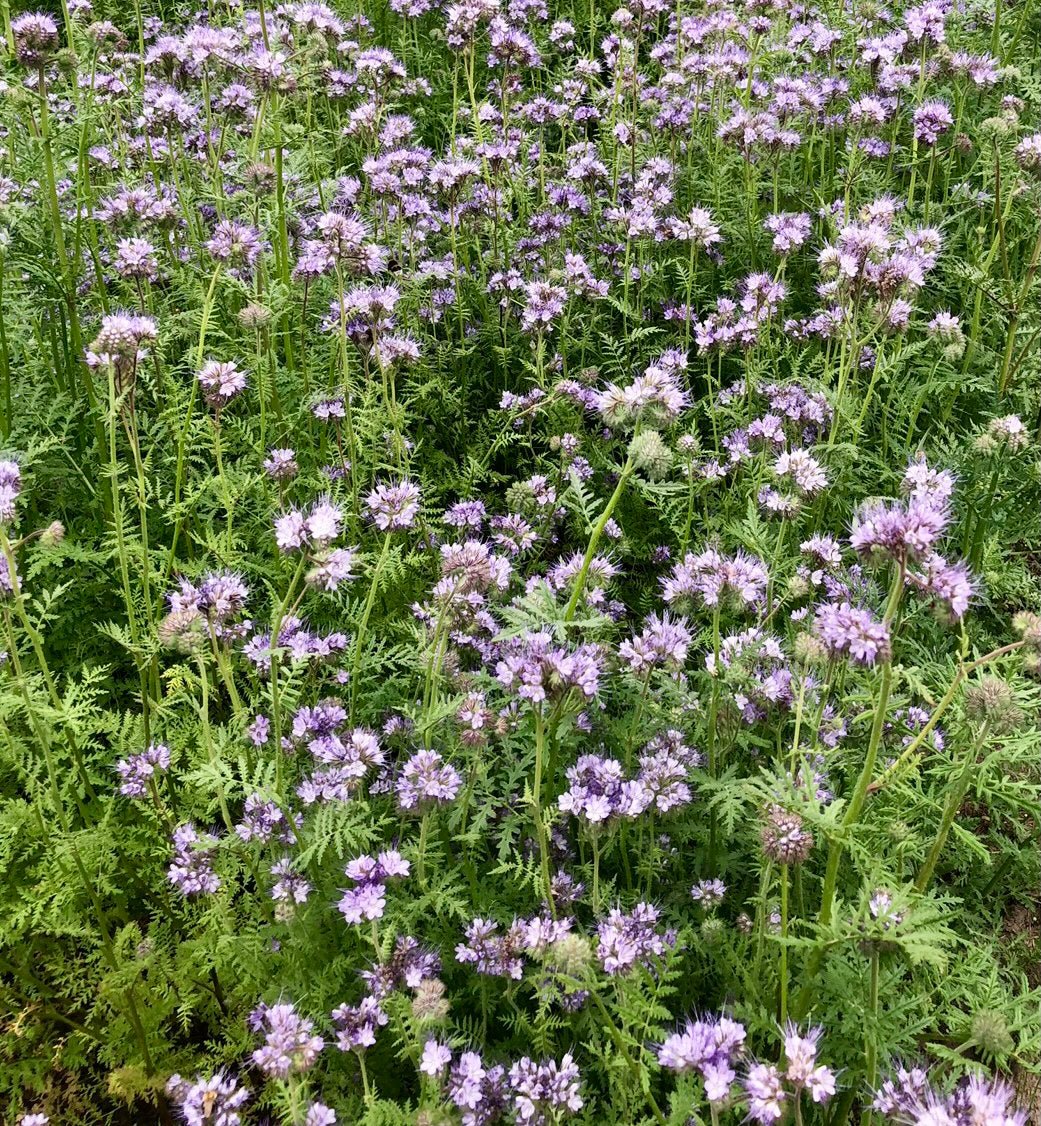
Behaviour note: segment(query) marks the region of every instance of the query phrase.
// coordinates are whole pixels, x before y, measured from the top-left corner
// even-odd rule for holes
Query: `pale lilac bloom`
[[[679,670],[685,662],[691,639],[691,635],[683,619],[674,620],[666,613],[662,615],[651,614],[646,620],[646,626],[642,633],[622,642],[619,648],[619,656],[635,674],[647,673],[656,666]]]
[[[27,66],[41,66],[52,52],[58,47],[60,41],[57,24],[50,15],[40,12],[27,12],[13,19],[10,24],[17,60]]]
[[[721,904],[726,892],[726,886],[720,879],[711,879],[701,881],[694,885],[691,890],[692,899],[707,908],[712,908]]]
[[[176,1073],[166,1083],[166,1092],[178,1107],[187,1126],[240,1126],[243,1117],[238,1112],[250,1097],[249,1091],[239,1087],[238,1080],[222,1071],[209,1078],[198,1078],[191,1084]]]
[[[212,894],[220,888],[221,882],[213,869],[213,861],[218,845],[217,839],[209,834],[200,834],[192,823],[188,822],[177,827],[173,834],[174,857],[168,869],[168,879],[184,895],[189,897],[201,894]]]
[[[276,878],[271,890],[271,898],[276,902],[299,905],[306,902],[313,888],[310,882],[295,872],[292,860],[285,856],[270,867],[270,874]]]
[[[667,932],[658,932],[659,911],[647,902],[640,902],[627,914],[616,908],[611,910],[606,920],[601,922],[598,927],[597,956],[604,971],[610,975],[625,974],[638,964],[649,965],[653,958],[661,957],[669,946],[674,945],[674,936]]]
[[[827,603],[818,608],[812,629],[832,656],[848,655],[855,663],[871,666],[878,660],[887,660],[890,653],[890,634],[886,624],[874,618],[870,611],[852,606],[848,601],[838,603]]]
[[[746,1094],[749,1118],[763,1126],[771,1126],[783,1117],[787,1094],[784,1088],[780,1071],[773,1065],[756,1063],[749,1070],[742,1082]]]
[[[914,111],[913,119],[914,135],[917,140],[929,146],[934,145],[941,135],[947,131],[953,124],[954,120],[949,107],[945,102],[937,100],[924,103]]]
[[[324,1046],[323,1038],[315,1034],[313,1022],[297,1013],[292,1003],[281,1002],[272,1006],[261,1003],[251,1014],[248,1022],[253,1029],[265,1033],[265,1044],[252,1053],[253,1062],[268,1076],[281,1079],[310,1070]]]
[[[825,1103],[835,1094],[836,1082],[834,1073],[828,1068],[817,1063],[817,1048],[823,1029],[818,1027],[809,1029],[804,1036],[792,1022],[788,1022],[784,1030],[783,1039],[786,1068],[785,1077],[796,1090],[796,1096],[803,1089],[808,1090],[814,1103]]]
[[[731,1087],[736,1077],[734,1065],[743,1052],[746,1031],[743,1025],[726,1017],[707,1017],[688,1021],[683,1029],[667,1038],[658,1050],[658,1060],[662,1066],[679,1073],[697,1071],[704,1080],[706,1097],[711,1104],[725,1102],[729,1097]]]
[[[335,1126],[337,1119],[335,1111],[324,1104],[317,1102],[312,1102],[307,1109],[302,1126]]]
[[[907,575],[908,584],[918,589],[945,609],[950,619],[956,621],[963,617],[975,592],[975,585],[967,564],[963,562],[951,563],[935,552],[922,559],[920,571],[909,571]]]
[[[14,519],[16,512],[16,502],[20,494],[22,485],[20,468],[16,462],[4,459],[0,464],[0,523],[10,523]]]
[[[466,928],[465,941],[457,944],[455,951],[457,962],[474,966],[476,972],[491,976],[508,977],[519,981],[523,974],[523,952],[527,946],[527,928],[516,919],[505,933],[499,933],[499,924],[489,919],[475,918]]]
[[[463,780],[455,768],[443,762],[442,756],[436,751],[422,750],[415,753],[406,763],[396,784],[399,808],[409,810],[435,803],[447,803],[457,795]]]
[[[559,808],[595,826],[619,817],[635,817],[649,806],[653,795],[644,786],[625,779],[623,767],[619,761],[590,754],[580,756],[575,764],[567,769],[568,788],[558,799]]]
[[[407,479],[395,484],[378,484],[365,499],[370,517],[380,530],[389,531],[406,529],[412,526],[419,511],[420,489]]]
[[[709,607],[716,607],[728,594],[745,607],[752,606],[763,599],[769,580],[769,574],[765,565],[761,560],[740,550],[732,556],[725,556],[714,547],[700,553],[689,553],[674,568],[672,574],[662,580],[664,600],[669,603],[699,598]]]
[[[571,650],[554,644],[552,635],[547,632],[529,632],[505,643],[495,669],[497,678],[505,688],[514,690],[519,697],[537,705],[551,697],[558,697],[573,689],[588,699],[598,694],[601,669],[601,653],[596,645],[580,645]]]
[[[567,1052],[559,1064],[552,1060],[536,1064],[528,1057],[524,1057],[510,1067],[509,1078],[517,1121],[526,1126],[558,1126],[565,1112],[577,1113],[584,1104],[580,1094],[580,1072],[571,1055]]]
[[[207,402],[213,407],[218,408],[226,405],[239,395],[247,385],[247,375],[239,369],[234,361],[222,362],[209,359],[198,373],[198,381],[203,390]]]
[[[432,1077],[440,1077],[451,1061],[452,1055],[451,1050],[445,1045],[434,1039],[428,1039],[425,1043],[422,1054],[419,1070],[423,1073]]]
[[[156,777],[168,771],[170,764],[170,750],[165,744],[151,743],[145,750],[117,763],[116,768],[122,779],[120,793],[126,797],[139,798],[146,796],[150,785],[154,784]]]
[[[388,850],[379,854],[377,858],[364,855],[349,862],[344,872],[357,886],[345,891],[338,907],[348,924],[357,924],[365,920],[376,920],[382,917],[386,904],[386,884],[389,879],[409,876],[410,864],[395,850]]]
[[[356,1006],[343,1004],[333,1010],[331,1017],[337,1032],[336,1039],[337,1047],[342,1051],[355,1051],[375,1045],[377,1029],[387,1024],[389,1019],[375,998],[367,996]]]

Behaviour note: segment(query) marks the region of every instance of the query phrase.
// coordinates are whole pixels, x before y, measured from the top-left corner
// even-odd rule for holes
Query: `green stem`
[[[540,864],[545,900],[553,916],[556,915],[552,892],[549,857],[549,844],[543,819],[541,801],[541,790],[545,751],[545,721],[540,707],[535,713],[536,752],[533,791],[533,806],[535,825],[540,855]]]
[[[986,744],[988,732],[988,726],[985,722],[978,738],[970,741],[962,767],[949,793],[940,826],[929,852],[915,880],[915,889],[919,894],[924,893],[930,882],[947,840],[950,831],[972,779],[973,768],[977,762],[977,750]]]
[[[870,959],[870,979],[869,1008],[871,1019],[865,1034],[865,1066],[868,1089],[874,1091],[877,1084],[877,1050],[879,991],[879,953],[877,945],[872,945]],[[862,1119],[862,1126],[870,1126],[873,1116],[869,1103]]]
[[[585,588],[589,569],[605,527],[610,519],[624,491],[625,486],[634,468],[631,457],[625,462],[615,489],[598,521],[592,530],[580,570],[575,581],[575,585],[564,615],[564,622],[570,622],[574,617]]]
[[[779,1021],[783,1027],[788,1019],[788,949],[787,945],[789,916],[789,878],[788,865],[782,863],[780,878],[780,903],[781,925],[780,965]]]
[[[350,686],[350,716],[353,723],[357,705],[358,684],[366,639],[366,632],[378,589],[382,573],[389,555],[391,536],[389,532],[384,538],[382,549],[373,573],[361,620],[356,634]]]

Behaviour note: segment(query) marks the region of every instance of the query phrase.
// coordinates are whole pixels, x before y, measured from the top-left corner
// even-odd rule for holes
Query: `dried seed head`
[[[159,625],[158,634],[159,642],[165,648],[187,654],[195,651],[204,641],[204,619],[201,613],[192,607],[169,612]]]
[[[805,828],[801,816],[773,805],[767,812],[765,821],[761,830],[761,839],[764,852],[769,859],[781,865],[797,864],[806,860],[813,848],[814,840],[811,832]]]
[[[828,658],[827,650],[819,638],[808,632],[804,632],[797,635],[793,644],[793,652],[796,659],[800,664],[807,666],[815,666],[824,664]]]
[[[262,328],[270,322],[272,315],[270,309],[257,303],[249,303],[241,309],[238,315],[239,321],[243,328],[255,330]]]
[[[581,935],[572,933],[564,936],[550,945],[547,954],[547,962],[572,978],[582,979],[593,960],[593,950],[588,940]]]
[[[414,1018],[421,1023],[428,1022],[437,1022],[446,1019],[449,1013],[449,1003],[445,997],[445,987],[442,981],[436,978],[424,978],[417,989],[413,1000],[412,1009]]]
[[[969,685],[965,691],[965,705],[968,716],[976,722],[985,722],[994,734],[1006,734],[1017,729],[1022,723],[1023,715],[1015,700],[1012,690],[1006,682],[995,676],[984,676],[980,680]]]
[[[721,941],[727,930],[727,926],[723,919],[716,917],[711,917],[703,921],[700,929],[702,941],[709,947],[717,946]]]
[[[1029,649],[1037,650],[1041,649],[1041,615],[1031,611],[1022,611],[1014,616],[1012,624],[1015,631]]]

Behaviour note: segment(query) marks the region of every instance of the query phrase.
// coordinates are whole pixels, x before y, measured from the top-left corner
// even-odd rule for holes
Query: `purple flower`
[[[221,1071],[209,1079],[198,1078],[191,1084],[176,1073],[166,1083],[166,1091],[176,1104],[187,1126],[240,1126],[242,1118],[238,1111],[250,1098],[249,1092],[240,1088],[236,1079]]]
[[[683,619],[674,620],[666,613],[660,616],[652,614],[647,617],[645,630],[631,640],[623,641],[619,648],[619,656],[635,674],[649,673],[654,667],[662,666],[672,669],[679,669],[685,663],[691,636]]]
[[[524,1057],[510,1067],[509,1082],[513,1092],[513,1103],[518,1122],[533,1126],[556,1126],[561,1122],[564,1112],[577,1113],[584,1104],[579,1092],[579,1070],[570,1053],[566,1053],[559,1065],[553,1059],[536,1065],[529,1057]]]
[[[254,228],[233,220],[220,220],[215,228],[213,236],[205,245],[210,254],[219,260],[250,267],[255,263],[260,254],[262,247],[260,233]]]
[[[16,462],[3,459],[0,463],[0,523],[10,523],[14,519],[16,512],[16,502],[20,494],[22,485],[20,468]]]
[[[130,279],[156,281],[159,274],[155,248],[147,239],[138,238],[119,239],[114,265],[115,270],[123,277]]]
[[[59,45],[59,36],[57,24],[51,16],[40,12],[28,12],[12,20],[10,25],[17,60],[27,66],[41,66]]]
[[[403,530],[412,526],[419,511],[420,489],[414,484],[406,479],[396,484],[381,484],[376,486],[365,499],[370,517],[379,529],[385,531]]]
[[[452,1054],[448,1047],[434,1039],[428,1039],[424,1045],[419,1070],[423,1073],[433,1077],[439,1077],[451,1062]]]
[[[268,741],[270,730],[270,721],[265,715],[257,715],[254,721],[247,729],[247,735],[251,743],[256,747],[263,746]]]
[[[775,1065],[756,1063],[749,1070],[742,1082],[747,1099],[748,1115],[750,1119],[764,1126],[771,1126],[783,1117],[787,1093],[784,1088],[780,1071]]]
[[[824,1029],[811,1027],[805,1035],[800,1034],[796,1026],[790,1021],[785,1028],[783,1041],[786,1066],[785,1077],[797,1091],[808,1090],[814,1103],[827,1103],[835,1093],[836,1081],[834,1073],[828,1068],[817,1064],[817,1046]]]
[[[648,804],[664,815],[691,802],[693,797],[688,781],[691,771],[701,765],[702,759],[699,753],[686,745],[682,733],[673,728],[658,735],[647,744],[639,758],[639,771],[636,781],[637,788],[648,798]]]
[[[452,527],[478,530],[482,527],[486,514],[485,504],[479,500],[468,500],[458,502],[447,509],[443,517],[443,522]]]
[[[445,803],[451,801],[457,794],[463,780],[455,768],[444,763],[441,755],[435,751],[421,750],[412,756],[406,763],[396,784],[399,808],[409,810],[435,803]]]
[[[773,235],[773,250],[779,254],[786,254],[802,246],[810,236],[812,222],[811,216],[807,213],[790,213],[784,212],[769,215],[764,222],[765,229]]]
[[[631,913],[627,914],[616,908],[611,910],[607,919],[599,924],[597,955],[605,972],[612,976],[630,971],[636,964],[650,965],[652,959],[663,955],[667,947],[674,945],[674,936],[669,933],[661,933],[656,929],[659,918],[659,911],[645,901],[637,904]]]
[[[385,894],[387,881],[392,878],[407,877],[410,871],[410,864],[395,850],[387,850],[379,854],[377,858],[365,855],[348,862],[344,873],[355,883],[355,887],[345,891],[338,907],[348,924],[357,924],[365,920],[375,920],[382,917],[386,905]]]
[[[523,976],[523,959],[521,955],[526,945],[526,935],[524,926],[515,921],[505,933],[500,935],[497,922],[476,917],[467,927],[465,933],[466,942],[457,944],[455,951],[457,962],[473,965],[478,973],[494,976],[507,977],[518,980]]]
[[[946,610],[948,618],[953,621],[960,620],[967,610],[976,589],[966,562],[950,563],[937,553],[932,553],[921,560],[921,571],[908,571],[907,582],[933,599]]]
[[[563,310],[568,296],[566,289],[539,281],[535,281],[525,285],[525,301],[522,317],[522,329],[526,332],[546,332]]]
[[[864,505],[854,519],[849,543],[866,559],[885,558],[908,561],[916,559],[930,552],[945,530],[949,519],[949,509],[945,500],[930,496],[912,495],[907,501],[888,504],[877,502]]]
[[[625,780],[622,764],[614,759],[588,754],[579,757],[575,765],[567,769],[566,775],[570,785],[558,800],[559,808],[595,826],[620,817],[635,817],[651,804],[652,794],[643,785]]]
[[[291,859],[285,856],[270,867],[270,874],[276,878],[271,890],[271,897],[275,902],[293,905],[299,905],[306,902],[313,888],[309,881],[296,873]]]
[[[288,480],[297,474],[298,468],[295,451],[289,448],[272,448],[263,462],[263,469],[268,476],[275,480]]]
[[[317,1102],[313,1102],[307,1107],[302,1126],[335,1126],[337,1119],[335,1111],[324,1104]]]
[[[313,559],[313,564],[305,576],[306,583],[315,589],[326,592],[335,592],[341,583],[351,581],[356,577],[354,570],[357,560],[357,553],[355,549],[341,548],[334,548],[318,552]]]
[[[699,554],[689,553],[674,568],[671,575],[662,580],[664,600],[669,603],[689,601],[698,598],[711,608],[720,605],[724,598],[730,594],[739,605],[752,606],[763,599],[769,580],[769,574],[764,563],[758,558],[739,551],[732,557],[725,556],[713,547]]]
[[[126,797],[139,798],[146,796],[150,784],[154,782],[156,776],[166,772],[170,765],[170,749],[163,744],[151,743],[144,751],[118,762],[116,768],[122,780],[119,792]]]
[[[218,842],[216,838],[208,834],[200,834],[192,823],[188,822],[176,828],[173,834],[174,857],[168,869],[168,880],[187,897],[203,894],[212,894],[220,888],[220,880],[212,868]]]
[[[235,828],[236,833],[242,841],[247,842],[254,840],[264,843],[276,840],[284,844],[291,843],[294,838],[291,823],[276,802],[264,799],[260,794],[254,793],[245,799],[242,821]],[[298,814],[294,819],[295,824],[299,826],[301,818]]]
[[[707,1017],[687,1022],[683,1030],[668,1037],[658,1050],[658,1060],[662,1066],[677,1072],[697,1071],[704,1081],[706,1098],[712,1103],[726,1102],[736,1076],[734,1065],[743,1052],[746,1031],[743,1025],[728,1018]]]
[[[712,909],[721,903],[726,893],[726,886],[720,879],[712,879],[699,882],[692,887],[691,892],[692,899],[708,909]]]
[[[375,1042],[377,1030],[388,1023],[388,1017],[374,997],[365,997],[358,1006],[341,1005],[332,1012],[331,1017],[337,1032],[336,1040],[337,1046],[341,1051],[355,1051],[372,1046]]]
[[[854,607],[848,601],[839,603],[826,603],[817,609],[812,629],[831,656],[848,655],[854,662],[869,666],[880,660],[888,660],[890,653],[890,638],[888,626],[883,622],[876,620],[868,610]]]
[[[101,328],[85,356],[87,366],[94,368],[103,368],[111,365],[120,377],[132,376],[137,366],[147,356],[147,346],[155,342],[159,336],[154,319],[141,315],[125,313],[114,313],[103,316]]]
[[[587,699],[597,695],[601,670],[601,653],[596,645],[581,645],[572,650],[554,645],[552,635],[547,632],[528,632],[505,643],[495,669],[498,680],[505,688],[515,690],[519,697],[537,705],[550,698],[559,698],[574,689]]]
[[[913,129],[915,138],[920,142],[930,146],[934,145],[940,136],[952,126],[954,120],[949,107],[945,102],[939,100],[924,103],[913,112]]]
[[[913,1123],[917,1126],[961,1126],[964,1122],[984,1126],[1026,1126],[1029,1111],[1014,1109],[1016,1095],[1012,1086],[1000,1079],[973,1074],[961,1080],[950,1090],[932,1086],[924,1069],[915,1068],[910,1070],[900,1067],[894,1078],[885,1081],[875,1095],[873,1108],[895,1123]]]
[[[462,1126],[486,1126],[497,1121],[506,1109],[508,1094],[506,1071],[500,1064],[486,1068],[480,1056],[474,1052],[463,1052],[449,1071],[447,1086],[448,1097],[462,1112]]]
[[[324,1046],[321,1036],[315,1035],[313,1022],[299,1015],[292,1004],[282,1002],[272,1006],[261,1003],[250,1015],[249,1024],[252,1029],[265,1033],[265,1044],[252,1053],[253,1062],[268,1076],[281,1079],[310,1070]]]

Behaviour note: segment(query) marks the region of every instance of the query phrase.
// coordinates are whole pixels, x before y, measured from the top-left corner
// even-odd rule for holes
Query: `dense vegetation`
[[[1035,0],[925,3],[641,0],[614,10],[596,0],[252,0],[189,10],[169,1],[65,0],[50,14],[0,0],[4,40],[0,236],[0,1116],[5,1124],[574,1124],[901,1123],[919,1126],[1015,1126],[1037,1120],[1041,1038],[1038,679],[1041,675],[1041,282],[1041,8]]]

